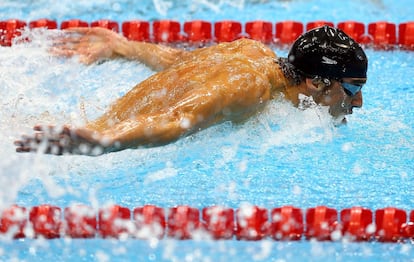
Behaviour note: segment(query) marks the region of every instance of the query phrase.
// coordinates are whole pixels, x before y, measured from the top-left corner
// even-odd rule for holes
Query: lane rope
[[[67,29],[73,27],[102,27],[121,33],[130,40],[172,44],[178,44],[183,43],[195,46],[203,46],[210,43],[228,42],[241,38],[249,38],[264,42],[269,45],[288,46],[294,42],[305,31],[324,25],[337,26],[358,42],[369,48],[384,50],[391,50],[398,49],[414,51],[414,20],[398,24],[382,21],[366,24],[356,21],[346,21],[335,24],[328,21],[314,21],[305,24],[297,21],[286,21],[274,22],[258,20],[243,23],[231,20],[212,22],[201,20],[188,21],[181,23],[175,20],[159,20],[151,22],[142,20],[131,20],[120,23],[116,21],[105,19],[89,22],[77,19],[62,21],[59,26],[58,21],[47,19],[40,19],[28,22],[18,19],[0,20],[0,45],[9,46],[13,45],[13,39],[21,35],[21,31],[25,28]]]
[[[0,236],[8,238],[44,238],[48,239],[59,238],[128,238],[149,239],[153,238],[194,239],[216,239],[257,240],[268,239],[287,241],[309,240],[326,241],[338,241],[343,240],[360,242],[364,241],[395,242],[405,242],[414,240],[414,209],[409,213],[402,209],[391,207],[382,208],[374,211],[363,207],[350,207],[339,211],[326,206],[320,206],[309,208],[305,210],[292,206],[285,206],[269,209],[249,204],[245,204],[236,209],[219,206],[211,206],[200,209],[185,205],[181,205],[169,208],[164,208],[153,205],[145,205],[131,209],[118,205],[111,205],[103,207],[97,209],[83,204],[73,205],[63,209],[52,205],[45,204],[28,208],[16,205],[3,209],[0,213]]]

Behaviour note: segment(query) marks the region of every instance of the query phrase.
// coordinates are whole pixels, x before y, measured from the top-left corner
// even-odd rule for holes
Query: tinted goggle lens
[[[360,83],[359,85],[341,81],[341,84],[345,92],[348,96],[355,96],[357,93],[361,91],[362,87],[362,86]]]

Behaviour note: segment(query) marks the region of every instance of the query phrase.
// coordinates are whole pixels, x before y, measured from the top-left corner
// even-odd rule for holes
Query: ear
[[[306,86],[308,90],[311,94],[316,93],[322,92],[324,90],[325,86],[325,84],[323,82],[319,81],[315,81],[314,79],[306,78],[305,83],[306,81]]]

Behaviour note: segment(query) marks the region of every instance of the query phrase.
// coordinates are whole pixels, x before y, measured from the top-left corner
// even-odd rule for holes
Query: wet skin
[[[73,29],[66,35],[58,40],[51,51],[54,55],[67,56],[78,55],[81,62],[88,64],[104,59],[121,58],[138,60],[158,72],[138,84],[123,96],[114,102],[102,116],[82,127],[68,127],[60,128],[35,126],[35,135],[25,136],[15,142],[17,152],[25,152],[40,151],[53,154],[79,154],[94,155],[142,146],[154,146],[169,143],[191,133],[224,121],[239,121],[247,118],[261,109],[269,100],[282,95],[296,106],[299,102],[298,95],[302,94],[313,97],[316,102],[330,107],[330,113],[334,116],[341,116],[352,113],[352,108],[362,106],[362,92],[351,97],[346,95],[339,81],[332,81],[332,85],[321,90],[305,81],[298,85],[292,85],[284,76],[275,60],[276,54],[262,43],[245,39],[190,51],[186,51],[149,43],[133,42],[111,31],[99,28]]]

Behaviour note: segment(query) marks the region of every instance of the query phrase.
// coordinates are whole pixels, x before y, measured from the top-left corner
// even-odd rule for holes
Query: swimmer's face
[[[342,83],[347,83],[358,86],[359,84],[361,86],[365,83],[366,79],[345,78],[340,81],[334,80],[331,81],[331,85],[322,92],[319,103],[326,106],[329,106],[329,111],[331,115],[337,118],[344,118],[344,116],[353,113],[353,108],[358,108],[362,107],[363,101],[362,92],[360,90],[353,94],[346,90]]]

